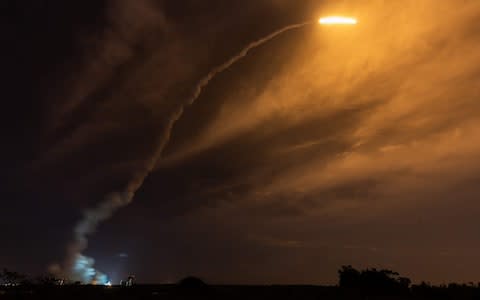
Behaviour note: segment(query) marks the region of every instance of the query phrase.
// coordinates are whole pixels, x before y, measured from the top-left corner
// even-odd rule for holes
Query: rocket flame
[[[358,24],[357,19],[350,17],[334,16],[330,16],[328,17],[320,18],[319,23],[323,25],[354,25]]]

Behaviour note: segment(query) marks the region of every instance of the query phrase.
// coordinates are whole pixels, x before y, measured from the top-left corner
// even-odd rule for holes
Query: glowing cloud
[[[357,19],[351,17],[333,16],[327,16],[329,17],[324,17],[319,19],[319,23],[323,25],[354,25],[358,23],[357,20]]]

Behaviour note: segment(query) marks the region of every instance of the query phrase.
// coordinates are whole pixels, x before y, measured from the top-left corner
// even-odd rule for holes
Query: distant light
[[[355,25],[358,23],[357,19],[351,17],[335,16],[327,16],[329,17],[324,17],[319,19],[319,23],[323,25]]]
[[[112,285],[111,281],[107,281],[105,284],[105,286],[109,286],[108,287],[112,286]]]

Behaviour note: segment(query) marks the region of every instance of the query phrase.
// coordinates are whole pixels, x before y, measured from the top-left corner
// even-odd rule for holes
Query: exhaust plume
[[[102,274],[93,268],[94,260],[81,254],[88,246],[88,236],[95,232],[100,223],[110,218],[117,210],[130,204],[139,188],[143,185],[144,181],[153,170],[170,140],[173,127],[183,114],[186,107],[192,105],[199,97],[204,89],[215,76],[224,71],[243,58],[252,50],[288,31],[306,26],[315,22],[307,22],[287,26],[251,43],[244,48],[237,54],[224,63],[214,68],[204,77],[197,83],[191,96],[173,112],[153,154],[140,171],[136,172],[123,191],[114,193],[106,197],[106,199],[93,208],[86,211],[83,219],[74,227],[74,238],[67,250],[67,256],[62,269],[57,266],[51,266],[51,270],[60,270],[61,275],[69,277],[72,280],[87,283],[95,281],[101,284],[104,278],[106,282],[107,278]]]

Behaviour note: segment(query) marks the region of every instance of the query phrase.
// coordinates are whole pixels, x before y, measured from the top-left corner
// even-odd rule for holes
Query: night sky
[[[256,49],[233,66],[213,79],[193,105],[188,107],[173,128],[171,139],[130,205],[118,211],[91,236],[85,254],[95,258],[97,267],[116,281],[135,273],[139,282],[158,283],[175,281],[190,274],[214,283],[282,284],[286,283],[335,284],[339,266],[390,268],[418,282],[424,280],[434,283],[479,281],[480,277],[480,201],[480,2],[476,0],[348,0],[7,0],[1,1],[1,79],[0,266],[30,274],[44,273],[53,262],[62,263],[75,226],[83,217],[82,212],[102,202],[109,194],[122,190],[154,154],[172,113],[188,99],[201,78],[239,52],[245,46],[287,25],[317,20],[321,15],[342,14],[358,17],[357,27],[313,25],[290,31]]]

